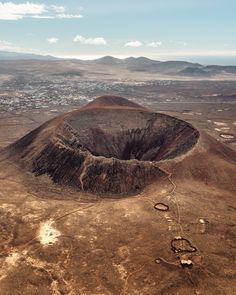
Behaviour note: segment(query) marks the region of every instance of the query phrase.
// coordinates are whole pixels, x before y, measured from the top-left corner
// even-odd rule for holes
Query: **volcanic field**
[[[236,154],[230,146],[216,139],[200,125],[198,117],[187,115],[191,123],[186,122],[180,112],[172,116],[145,108],[121,97],[103,96],[76,110],[55,117],[1,150],[0,157],[0,294],[49,295],[136,295],[189,295],[236,294],[236,211],[235,190],[236,176],[235,170]]]

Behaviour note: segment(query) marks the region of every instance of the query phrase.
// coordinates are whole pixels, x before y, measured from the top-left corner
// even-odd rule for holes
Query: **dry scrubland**
[[[0,86],[1,105],[0,116],[0,145],[2,149],[0,162],[0,294],[84,294],[88,295],[115,294],[187,294],[236,294],[236,237],[235,164],[236,160],[235,143],[236,124],[235,119],[235,83],[231,81],[209,81],[157,79],[156,74],[131,72],[125,74],[111,70],[101,73],[101,66],[83,69],[83,75],[78,75],[79,68],[71,62],[70,67],[74,72],[68,74],[68,67],[62,68],[63,62],[57,62],[57,67],[48,67],[43,63],[28,62],[27,67],[19,62],[8,66],[8,72],[4,71],[2,62]],[[148,109],[158,117],[163,113],[187,122],[200,134],[198,140],[172,157],[159,158],[152,164],[149,160],[155,160],[155,149],[146,155],[145,165],[155,165],[161,173],[134,191],[106,194],[99,190],[91,192],[85,181],[95,174],[86,170],[82,177],[86,187],[74,186],[69,183],[53,181],[44,173],[32,173],[32,163],[37,163],[33,156],[48,142],[47,136],[56,125],[51,122],[31,146],[28,142],[20,146],[21,150],[7,147],[46,121],[66,112],[75,110],[103,94],[121,95],[130,99],[129,111],[124,125],[134,129],[132,118],[135,107],[132,102],[140,104],[144,107],[137,112],[146,113]],[[118,106],[120,99],[112,102],[107,98],[101,102],[96,101],[96,109],[113,110],[118,118],[128,110],[126,105]],[[90,148],[94,155],[114,156],[108,153],[110,138],[106,142],[106,153],[103,146],[98,146],[96,139]],[[130,170],[129,158],[138,156],[141,146],[125,156],[127,166]],[[109,121],[107,133],[116,133],[116,128]],[[82,134],[81,124],[77,125],[78,120],[71,126]],[[97,188],[103,186],[100,179],[91,183]],[[167,147],[173,149],[179,146],[179,139]],[[111,168],[115,160],[103,158]],[[84,144],[89,145],[91,137],[84,138]],[[104,124],[107,120],[106,116],[99,119]],[[122,186],[125,187],[126,179],[122,179]],[[51,165],[58,165],[56,158]],[[111,188],[114,179],[109,179]],[[131,179],[136,175],[130,172]]]

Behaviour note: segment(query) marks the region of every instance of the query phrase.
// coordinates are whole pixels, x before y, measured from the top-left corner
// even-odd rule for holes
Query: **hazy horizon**
[[[106,0],[95,3],[91,0],[87,1],[63,0],[33,1],[15,0],[13,1],[0,1],[0,50],[49,55],[65,58],[93,59],[108,55],[117,57],[144,56],[156,60],[183,60],[205,64],[212,64],[231,65],[236,64],[236,42],[234,37],[236,21],[234,15],[236,3],[231,0],[222,1],[218,0],[214,1],[208,0],[203,1],[185,0],[150,1],[143,3],[132,0],[126,1],[122,0],[116,3]]]
[[[109,55],[111,54],[103,55],[87,55],[69,56],[71,55],[66,56],[62,56],[50,54],[42,54],[42,56],[50,56],[61,59],[75,59],[79,60],[90,61],[102,58],[108,56],[109,56],[120,59],[125,59],[133,57],[134,58],[138,58],[142,57],[150,59],[156,61],[164,62],[169,61],[178,61],[194,63],[198,63],[204,65],[210,65],[231,66],[236,66],[236,57],[213,57],[205,56],[197,57],[199,56],[187,57],[178,56],[174,57],[170,57],[167,59],[161,58],[163,57],[156,58],[151,56],[131,55]],[[4,53],[4,52],[16,54],[32,54],[41,55],[40,53],[24,52],[6,51],[0,50],[0,52]],[[1,56],[0,59],[1,61]]]

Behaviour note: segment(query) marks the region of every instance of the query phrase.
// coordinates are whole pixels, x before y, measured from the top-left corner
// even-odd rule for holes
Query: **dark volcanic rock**
[[[80,190],[101,194],[119,194],[124,195],[136,193],[155,180],[159,179],[166,174],[158,168],[158,161],[170,159],[183,154],[192,148],[198,139],[200,133],[188,123],[166,115],[152,112],[123,98],[106,96],[97,99],[83,108],[63,115],[47,122],[12,145],[7,149],[11,157],[19,161],[22,166],[36,175],[48,174],[54,182],[64,186],[70,186]]]

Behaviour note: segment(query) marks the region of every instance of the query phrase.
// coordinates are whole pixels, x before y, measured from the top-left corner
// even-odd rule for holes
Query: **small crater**
[[[154,206],[155,209],[159,211],[169,211],[169,206],[163,203],[156,203]]]
[[[180,237],[175,237],[177,238],[172,239],[171,244],[171,248],[173,252],[178,253],[190,253],[195,252],[197,251],[196,247],[193,246],[190,241],[184,238]]]

